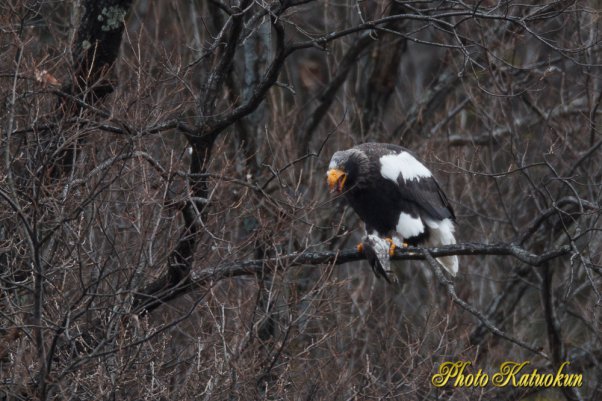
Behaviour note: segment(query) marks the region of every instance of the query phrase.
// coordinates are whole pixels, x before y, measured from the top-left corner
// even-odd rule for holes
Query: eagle
[[[388,279],[385,271],[389,269],[389,258],[393,253],[396,246],[417,246],[421,244],[432,246],[455,244],[454,230],[455,216],[453,209],[445,194],[429,169],[408,149],[393,144],[377,143],[363,143],[346,150],[334,152],[328,167],[327,180],[331,192],[342,193],[350,205],[364,223],[366,234],[358,248],[365,253],[376,275]],[[454,255],[436,259],[454,277],[458,270],[458,258]]]

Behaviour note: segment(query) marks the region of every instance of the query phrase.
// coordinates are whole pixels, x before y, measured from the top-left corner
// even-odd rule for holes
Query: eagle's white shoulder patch
[[[409,153],[404,151],[398,154],[384,155],[379,159],[381,166],[380,172],[383,177],[397,183],[398,178],[401,175],[405,181],[423,178],[427,178],[432,176],[431,172],[420,162]]]

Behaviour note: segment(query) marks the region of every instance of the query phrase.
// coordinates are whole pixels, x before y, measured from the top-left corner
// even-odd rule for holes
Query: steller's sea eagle
[[[366,235],[359,247],[363,249],[377,276],[381,275],[387,278],[383,267],[389,268],[389,257],[393,252],[395,246],[426,244],[432,246],[446,245],[456,243],[454,235],[454,212],[444,193],[432,174],[409,150],[393,144],[373,143],[364,143],[347,150],[337,151],[332,157],[327,174],[327,181],[332,192],[336,191],[343,194],[349,203],[365,224]],[[458,270],[458,260],[456,255],[437,258],[450,274],[455,275]]]

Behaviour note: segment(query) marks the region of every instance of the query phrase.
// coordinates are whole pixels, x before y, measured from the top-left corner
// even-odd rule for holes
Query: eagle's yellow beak
[[[330,169],[327,173],[327,180],[331,193],[335,191],[342,192],[347,177],[346,173],[339,169]]]

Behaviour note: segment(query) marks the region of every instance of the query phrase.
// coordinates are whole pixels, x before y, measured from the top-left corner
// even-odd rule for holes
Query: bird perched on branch
[[[366,234],[358,248],[365,253],[376,275],[387,278],[386,272],[390,267],[389,259],[393,254],[396,246],[418,245],[437,246],[457,243],[454,236],[454,212],[446,196],[432,174],[409,150],[393,144],[371,143],[364,143],[347,150],[337,151],[332,157],[327,174],[327,179],[331,192],[342,193],[349,203],[365,224]],[[455,275],[458,270],[458,260],[456,255],[443,257],[437,259],[450,274]]]

